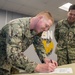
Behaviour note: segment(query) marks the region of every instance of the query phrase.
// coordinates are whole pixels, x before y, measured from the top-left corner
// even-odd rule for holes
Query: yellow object
[[[45,48],[46,52],[46,54],[51,54],[49,53],[53,50],[54,46],[53,42],[52,41],[49,43],[47,43],[47,40],[42,40],[42,42]]]

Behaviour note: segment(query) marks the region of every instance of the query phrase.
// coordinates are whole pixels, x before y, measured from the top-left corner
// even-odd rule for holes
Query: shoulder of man
[[[61,20],[56,23],[56,27],[60,27],[65,23],[66,19],[63,19]]]

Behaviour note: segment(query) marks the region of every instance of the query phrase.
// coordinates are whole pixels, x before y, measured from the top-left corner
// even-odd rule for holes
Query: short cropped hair
[[[35,16],[43,15],[48,19],[50,19],[53,23],[54,21],[54,20],[50,12],[46,11],[43,11],[39,13]]]
[[[69,8],[69,12],[71,10],[75,10],[75,4],[71,5]]]

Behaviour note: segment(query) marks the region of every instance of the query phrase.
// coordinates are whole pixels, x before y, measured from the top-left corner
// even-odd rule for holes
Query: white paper
[[[58,74],[64,73],[68,73],[66,74],[72,73],[73,73],[73,72],[72,68],[56,68],[54,71],[49,73],[49,74],[56,73],[60,73]],[[39,73],[42,74],[46,74],[44,73]]]
[[[51,73],[73,73],[72,68],[56,68],[54,72]]]

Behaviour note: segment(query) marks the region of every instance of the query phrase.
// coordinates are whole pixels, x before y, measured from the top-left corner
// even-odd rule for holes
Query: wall
[[[25,15],[17,13],[4,10],[1,10],[0,8],[0,29],[8,22],[13,19],[23,17],[28,16],[30,15]]]
[[[17,13],[4,10],[0,10],[0,29],[8,22],[13,19],[23,17],[28,16],[30,15],[25,15]],[[36,53],[35,52],[33,45],[32,45],[23,53],[27,56],[28,56],[29,59],[36,62],[41,63]],[[57,60],[56,54],[53,52],[55,52],[56,42],[54,36],[54,31],[55,25],[53,25],[50,30],[51,30],[53,34],[52,37],[53,37],[52,40],[54,43],[54,47],[52,52],[51,55],[47,56],[52,59]]]

